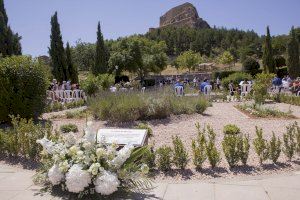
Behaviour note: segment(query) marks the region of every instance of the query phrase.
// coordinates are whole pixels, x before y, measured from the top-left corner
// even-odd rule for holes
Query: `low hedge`
[[[91,111],[95,118],[102,120],[106,120],[114,123],[131,122],[138,120],[161,119],[167,118],[172,114],[178,115],[183,114],[188,114],[197,113],[202,114],[206,109],[210,105],[208,101],[202,97],[176,97],[170,94],[158,94],[154,92],[147,92],[143,94],[136,92],[132,92],[128,93],[102,93],[98,96],[94,98],[90,98],[88,104]]]

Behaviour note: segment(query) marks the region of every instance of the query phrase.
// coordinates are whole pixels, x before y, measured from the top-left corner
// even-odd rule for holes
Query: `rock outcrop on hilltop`
[[[171,9],[162,16],[160,18],[160,24],[159,28],[161,28],[169,26],[182,27],[187,26],[187,27],[200,29],[205,28],[210,28],[209,24],[206,21],[199,17],[198,13],[195,7],[190,3],[185,3],[183,4],[175,7]]]

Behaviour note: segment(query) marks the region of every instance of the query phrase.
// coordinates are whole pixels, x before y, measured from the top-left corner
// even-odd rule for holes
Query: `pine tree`
[[[72,83],[78,83],[78,73],[77,69],[72,60],[71,51],[70,47],[68,42],[67,41],[66,50],[66,59],[67,67],[69,75],[69,81],[70,79]]]
[[[17,33],[15,34],[8,25],[8,18],[4,5],[4,1],[2,0],[0,0],[0,53],[3,57],[7,56],[16,55],[21,55],[21,46],[20,42],[21,38]]]
[[[107,64],[107,52],[105,48],[103,36],[101,31],[100,22],[98,22],[97,32],[97,36],[96,51],[95,64],[92,68],[92,72],[94,75],[103,74],[107,72],[108,71]]]
[[[49,52],[51,59],[52,73],[55,78],[60,82],[68,80],[68,74],[64,49],[60,27],[59,22],[58,24],[57,12],[55,12],[55,13],[51,18],[51,26],[50,45]]]
[[[270,33],[269,27],[267,27],[267,34],[265,38],[264,49],[263,56],[263,60],[264,72],[267,73],[274,73],[275,71],[275,63],[273,58],[273,54],[272,43]]]
[[[295,31],[293,26],[290,32],[290,38],[288,42],[287,49],[287,63],[289,75],[292,77],[290,78],[296,78],[300,76],[300,72],[299,53],[299,47],[298,40],[297,42]]]

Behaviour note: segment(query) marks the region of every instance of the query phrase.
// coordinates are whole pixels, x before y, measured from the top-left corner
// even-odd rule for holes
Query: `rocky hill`
[[[185,3],[183,4],[175,7],[171,9],[162,16],[160,18],[160,28],[168,26],[182,27],[184,26],[201,29],[204,28],[210,28],[209,24],[206,21],[199,17],[198,13],[195,7],[190,3]]]

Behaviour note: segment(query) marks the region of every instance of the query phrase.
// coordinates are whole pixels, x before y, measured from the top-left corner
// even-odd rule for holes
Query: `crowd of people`
[[[80,89],[78,83],[71,84],[71,81],[64,81],[61,83],[57,82],[56,78],[55,80],[54,78],[50,85],[48,89],[48,90],[52,91],[61,90],[71,90]]]
[[[48,98],[51,102],[55,102],[54,101],[63,103],[72,101],[76,101],[80,99],[84,99],[85,97],[84,91],[80,90],[79,84],[77,83],[72,84],[71,81],[64,81],[61,83],[60,83],[55,79],[53,79],[53,80],[49,86],[47,93]]]

